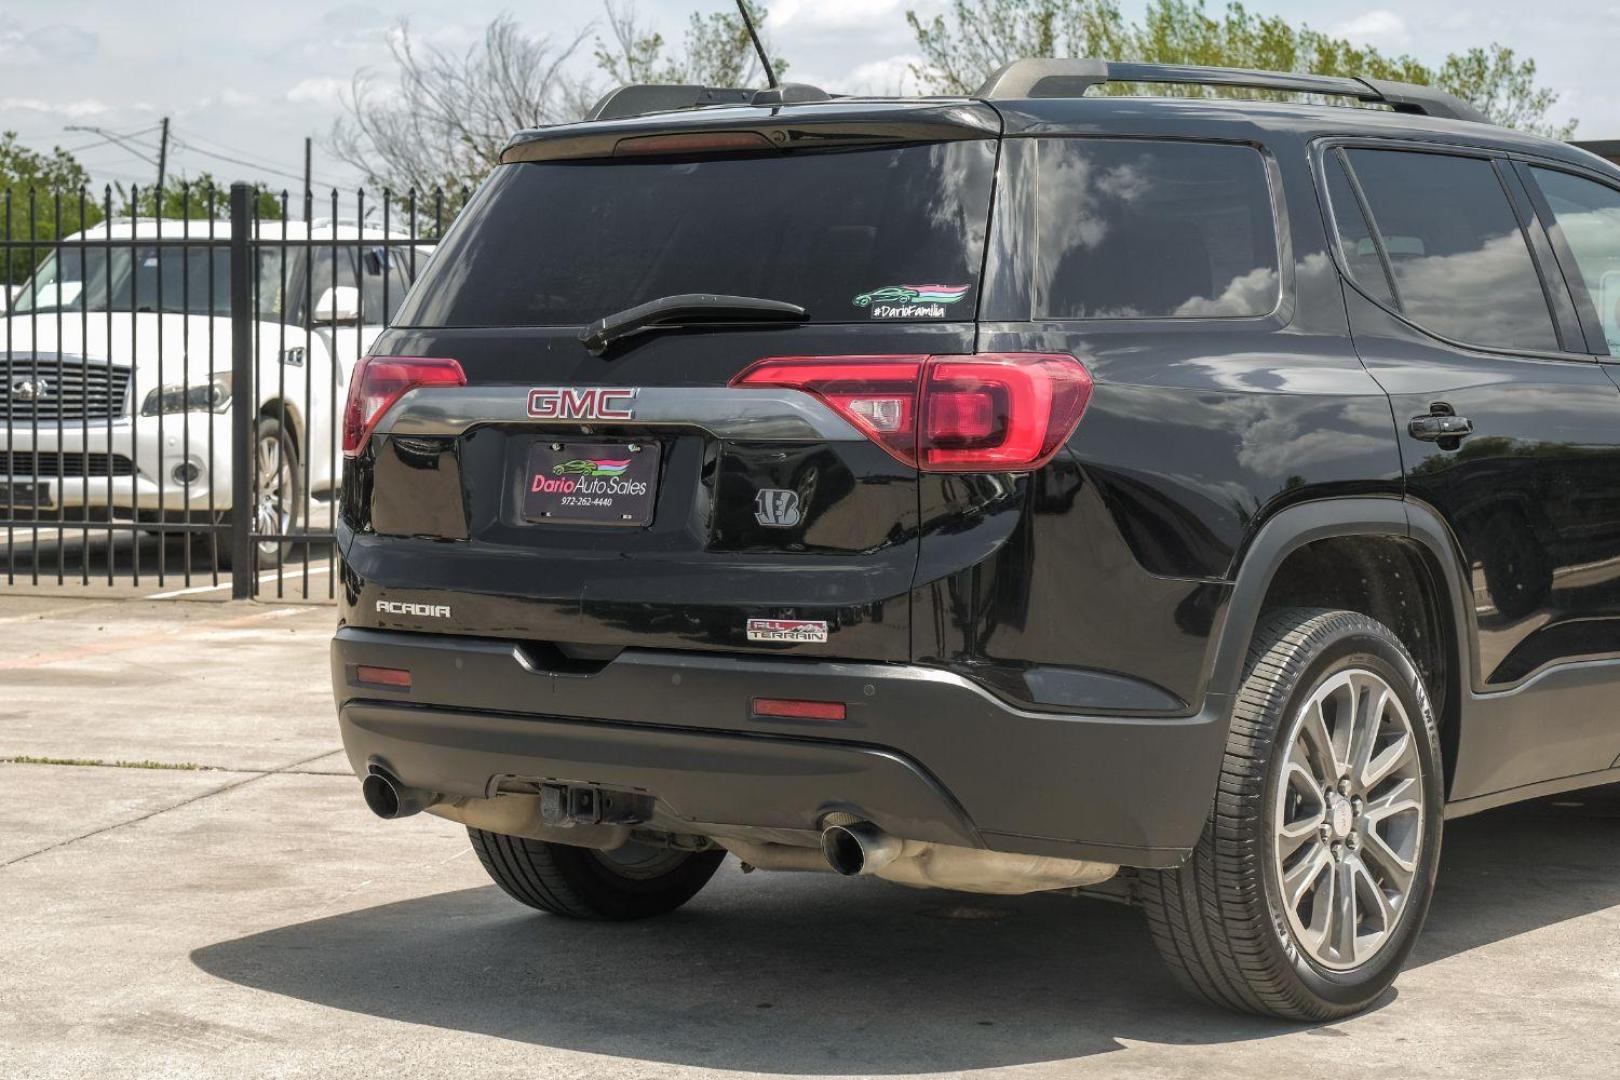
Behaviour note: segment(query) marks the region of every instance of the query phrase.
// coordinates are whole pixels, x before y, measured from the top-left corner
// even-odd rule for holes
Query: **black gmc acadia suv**
[[[1569,146],[1503,129],[1444,93],[1378,81],[1069,60],[1010,64],[970,98],[842,98],[794,84],[760,91],[631,86],[606,97],[589,121],[517,134],[451,230],[396,320],[353,376],[345,427],[341,615],[331,663],[343,738],[370,808],[386,818],[427,811],[463,823],[494,882],[522,903],[570,918],[631,919],[670,912],[697,894],[728,852],[758,869],[830,870],[956,890],[1109,892],[1139,905],[1178,980],[1212,1003],[1284,1017],[1330,1019],[1365,1007],[1389,986],[1413,945],[1431,898],[1445,819],[1537,795],[1620,780],[1620,253],[1620,170]],[[1213,84],[1220,98],[1086,95],[1106,84]]]

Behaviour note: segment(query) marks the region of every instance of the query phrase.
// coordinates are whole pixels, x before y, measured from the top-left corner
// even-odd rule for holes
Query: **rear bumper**
[[[1088,716],[1019,710],[952,672],[902,665],[771,659],[629,649],[593,674],[549,670],[516,642],[346,628],[332,642],[333,678],[344,745],[357,776],[378,760],[406,784],[450,795],[486,796],[501,777],[559,780],[649,793],[674,815],[698,823],[814,831],[828,811],[849,811],[905,838],[1140,866],[1175,866],[1196,842],[1213,799],[1229,702],[1213,694],[1198,716],[1176,719]],[[845,701],[846,722],[763,720],[750,716],[753,697]],[[353,669],[360,664],[408,668],[414,680],[409,692],[358,685]]]

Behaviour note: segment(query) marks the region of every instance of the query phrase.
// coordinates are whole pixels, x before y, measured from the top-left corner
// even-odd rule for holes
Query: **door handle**
[[[1414,417],[1410,420],[1408,430],[1413,438],[1425,441],[1438,442],[1449,439],[1458,440],[1473,433],[1473,424],[1468,418],[1451,414],[1432,413]]]

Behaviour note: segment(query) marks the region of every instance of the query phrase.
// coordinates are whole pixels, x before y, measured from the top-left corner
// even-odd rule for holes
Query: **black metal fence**
[[[0,221],[0,277],[5,289],[0,361],[0,529],[5,583],[151,586],[163,595],[230,589],[233,596],[333,596],[337,585],[333,539],[341,474],[341,425],[350,372],[401,303],[450,216],[442,195],[309,198],[291,215],[288,200],[241,184],[219,191],[130,192],[128,207],[156,206],[170,215],[116,212],[110,190],[95,202],[86,193],[4,193]]]

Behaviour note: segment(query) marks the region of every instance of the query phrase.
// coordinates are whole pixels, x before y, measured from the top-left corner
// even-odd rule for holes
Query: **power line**
[[[210,150],[196,144],[200,142],[212,142],[191,136],[182,139],[177,136],[171,136],[171,143],[175,149],[197,154],[214,159],[259,170],[276,176],[304,183],[304,176],[261,161],[256,161]],[[234,149],[215,142],[211,144],[226,149]],[[323,186],[332,186],[323,179],[318,181]],[[247,153],[242,150],[235,153]]]
[[[157,129],[158,125],[152,125],[133,132],[117,135],[108,132],[107,136],[79,146],[61,148],[68,153],[80,153],[87,150],[115,143],[118,139],[122,139],[132,144],[155,151],[158,147],[137,137]],[[70,127],[64,130],[89,130],[87,129]]]
[[[63,128],[67,131],[86,132],[103,136],[103,141],[115,143],[122,147],[129,153],[150,165],[156,167],[158,162],[132,146],[129,137],[118,134],[99,127],[87,125],[69,125]]]
[[[200,136],[194,134],[189,137],[195,148],[198,143],[204,148],[211,148],[215,151],[239,156],[255,164],[270,168],[278,167],[275,162],[263,157],[256,152],[229,145],[213,139]]]

